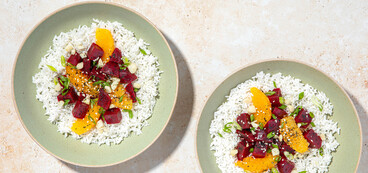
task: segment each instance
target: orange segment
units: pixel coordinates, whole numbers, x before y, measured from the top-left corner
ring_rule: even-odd
[[[277,163],[275,160],[276,156],[271,156],[273,155],[269,153],[268,152],[264,158],[260,158],[248,157],[244,158],[243,161],[239,161],[235,162],[235,165],[240,167],[244,169],[245,171],[249,171],[253,173],[258,173],[266,171],[269,169],[272,169]]]
[[[121,84],[119,84],[116,89],[115,89],[113,93],[110,94],[111,100],[112,100],[111,104],[112,104],[119,108],[124,109],[132,109],[133,105],[132,101],[128,95],[127,96],[126,91],[123,85]],[[121,102],[120,101],[121,96],[123,96],[123,98]]]
[[[100,106],[96,105],[98,104],[96,102],[91,109],[92,105],[91,106],[86,115],[83,119],[77,119],[73,124],[71,128],[73,132],[74,132],[79,135],[80,135],[87,132],[93,128],[96,124],[100,117],[100,113],[99,112]]]
[[[258,88],[252,87],[250,90],[253,96],[252,97],[252,102],[256,109],[256,113],[254,115],[254,119],[257,120],[258,124],[261,124],[261,122],[264,127],[271,118],[271,104],[267,96],[260,90]]]
[[[83,71],[76,69],[75,69],[68,65],[66,67],[66,73],[72,85],[80,92],[91,95],[93,97],[97,97],[99,92],[98,91],[98,86],[93,86],[93,82],[87,80],[89,79],[87,75],[81,72]]]
[[[284,141],[292,148],[296,151],[300,153],[303,153],[309,150],[308,149],[309,144],[305,138],[304,137],[301,131],[297,125],[293,117],[289,116],[282,119],[281,120],[281,126],[280,133],[282,136]]]
[[[110,57],[112,54],[115,48],[114,45],[114,40],[110,31],[106,29],[98,28],[96,30],[96,44],[102,48],[104,52],[103,57],[102,55],[101,60],[105,63],[107,63],[109,61]]]

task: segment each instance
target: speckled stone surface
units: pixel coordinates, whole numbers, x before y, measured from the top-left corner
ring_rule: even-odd
[[[0,50],[2,54],[0,64],[0,172],[201,172],[196,160],[195,147],[195,131],[200,112],[207,98],[215,88],[225,77],[239,68],[251,63],[266,59],[294,59],[307,63],[328,74],[340,84],[348,93],[357,109],[361,121],[363,132],[363,150],[358,172],[365,172],[368,168],[368,119],[367,115],[368,107],[368,1],[361,0],[349,1],[336,0],[302,1],[252,1],[248,0],[214,1],[208,0],[198,1],[194,0],[178,1],[163,0],[155,2],[151,1],[118,0],[114,2],[125,5],[141,13],[154,23],[165,35],[176,56],[180,81],[178,102],[172,118],[163,134],[150,148],[136,158],[115,166],[104,168],[85,168],[65,163],[48,154],[33,142],[21,125],[18,119],[12,102],[11,87],[11,73],[16,54],[22,42],[32,27],[51,12],[68,4],[76,3],[72,0],[31,0],[27,1],[19,0],[0,0]]]

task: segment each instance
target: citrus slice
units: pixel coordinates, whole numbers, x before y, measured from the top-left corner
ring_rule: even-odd
[[[255,158],[251,156],[249,156],[240,161],[235,162],[235,165],[240,167],[244,169],[247,173],[247,171],[254,173],[258,173],[266,171],[269,169],[274,168],[277,163],[277,161],[275,161],[276,156],[271,155],[273,154],[267,153],[267,155],[263,158]]]
[[[106,29],[98,28],[96,30],[96,44],[102,48],[104,52],[103,57],[102,55],[101,59],[105,64],[109,61],[110,57],[112,54],[115,48],[114,44],[114,40],[110,31]]]
[[[66,72],[67,76],[70,80],[71,84],[80,92],[91,95],[93,97],[97,97],[98,95],[98,86],[94,86],[92,81],[87,80],[89,79],[87,75],[83,73],[81,72],[83,71],[70,67],[72,66],[68,65],[66,67]]]
[[[300,153],[303,153],[309,150],[308,149],[309,144],[305,138],[304,137],[301,131],[297,125],[293,117],[289,116],[282,119],[281,120],[281,125],[280,134],[282,135],[283,139],[291,148]]]
[[[255,87],[252,87],[250,90],[252,94],[252,102],[256,109],[256,113],[254,114],[254,118],[257,122],[260,125],[265,126],[267,122],[271,119],[271,104],[268,98],[262,91]]]

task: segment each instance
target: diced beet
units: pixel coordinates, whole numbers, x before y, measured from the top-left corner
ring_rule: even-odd
[[[279,130],[280,122],[278,119],[272,119],[268,121],[264,128],[266,133],[267,133],[267,134],[271,132],[275,132],[275,133]]]
[[[78,53],[76,52],[75,54],[71,55],[67,61],[69,63],[75,66],[79,63],[82,62],[82,59]]]
[[[100,106],[105,110],[108,110],[111,103],[111,100],[108,94],[108,93],[105,92],[103,88],[102,87],[99,91],[98,104]]]
[[[118,77],[119,77],[119,69],[120,69],[118,64],[115,62],[110,61],[108,62],[102,67],[101,71],[106,74],[111,76]]]
[[[267,96],[271,103],[272,107],[277,107],[281,106],[281,104],[279,100],[279,96],[275,95],[271,95],[273,96]]]
[[[317,135],[319,134],[315,133],[313,129],[310,129],[306,131],[303,133],[304,139],[305,137],[307,141],[308,141],[310,145],[309,144],[309,148],[320,148],[322,143],[322,139]]]
[[[129,70],[120,70],[119,75],[120,80],[121,78],[120,82],[123,83],[128,83],[132,82],[137,79],[137,76],[136,75],[129,72]]]
[[[122,64],[123,62],[121,58],[122,58],[122,54],[120,50],[117,48],[115,48],[111,56],[110,57],[110,61],[115,62],[119,64]]]
[[[256,143],[254,147],[254,151],[253,149],[252,155],[256,158],[264,158],[266,156],[267,146],[266,147],[265,143],[259,141],[257,142]]]
[[[137,100],[136,99],[136,95],[134,91],[134,89],[132,83],[130,83],[125,87],[126,91],[129,93],[131,100],[132,98],[132,100],[134,104]]]
[[[87,56],[90,60],[94,60],[100,57],[102,57],[104,52],[102,48],[96,44],[94,43],[92,43],[92,44],[88,50],[87,52]]]
[[[252,145],[249,144],[249,143],[242,141],[240,142],[239,142],[236,148],[238,150],[237,157],[238,160],[243,160],[243,158],[247,157],[250,153],[249,151],[252,146]]]
[[[101,71],[101,68],[99,68],[93,67],[92,72],[91,70],[91,75],[95,76],[96,78],[96,80],[106,80],[106,78],[105,73],[104,75]]]
[[[279,96],[277,97],[282,97],[281,89],[280,88],[276,88],[272,90],[276,93],[273,95]]]
[[[83,119],[86,115],[87,111],[88,113],[89,105],[80,101],[77,101],[72,111],[73,116],[76,118]]]
[[[279,146],[280,151],[280,155],[284,156],[284,152],[286,151],[290,153],[291,154],[295,154],[295,150],[293,149],[288,145],[284,142],[283,141],[280,147]]]
[[[241,138],[247,142],[251,143],[255,142],[255,138],[254,136],[250,131],[246,130],[240,131],[241,130],[236,130],[236,133],[240,135]]]
[[[113,124],[120,123],[120,122],[122,118],[121,112],[119,108],[114,108],[106,110],[104,114],[104,118],[107,124]]]
[[[250,122],[249,124],[250,120],[250,115],[246,113],[242,113],[244,114],[240,114],[237,118],[237,122],[241,127],[243,129],[250,129]]]
[[[287,112],[277,107],[275,107],[272,112],[272,114],[273,114],[279,119],[280,119],[284,118],[287,114]]]
[[[277,167],[280,173],[291,173],[295,166],[293,165],[295,164],[289,161],[284,157],[282,157],[280,161],[277,163]]]
[[[65,102],[65,100],[69,99],[69,104],[76,102],[78,100],[78,96],[73,88],[69,88],[69,90],[64,96],[60,93],[57,97],[58,101],[62,101],[61,100]]]
[[[256,131],[255,137],[256,141],[264,142],[267,143],[271,143],[272,141],[272,139],[267,138],[267,134],[264,130],[260,130],[260,129]]]
[[[83,68],[81,70],[87,73],[87,74],[91,72],[92,68],[92,61],[90,59],[86,58],[84,59],[83,60]]]
[[[308,123],[305,125],[301,126],[301,128],[307,128],[312,121],[312,119],[310,115],[306,113],[308,112],[306,110],[302,108],[299,112],[297,116],[295,118],[295,122],[298,123]]]

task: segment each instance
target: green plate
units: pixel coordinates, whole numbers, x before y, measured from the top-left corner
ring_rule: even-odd
[[[80,3],[60,9],[47,17],[33,29],[24,42],[19,51],[13,70],[13,79],[12,84],[14,100],[19,117],[24,127],[29,134],[41,147],[54,156],[66,162],[78,165],[96,167],[107,166],[123,162],[134,157],[149,147],[159,136],[163,131],[167,124],[171,116],[176,101],[178,86],[178,79],[176,65],[172,52],[167,42],[163,36],[154,25],[141,15],[125,7],[109,3],[95,3]],[[154,113],[148,121],[150,125],[143,128],[143,134],[138,136],[132,135],[124,140],[121,144],[109,146],[104,145],[100,146],[95,144],[91,145],[85,144],[72,138],[66,138],[57,131],[57,126],[50,123],[44,115],[45,111],[42,107],[42,103],[36,99],[36,86],[32,82],[32,76],[39,71],[38,65],[48,49],[52,44],[53,37],[61,32],[65,32],[82,25],[91,25],[93,18],[102,20],[117,21],[121,23],[129,30],[134,32],[137,38],[141,38],[150,44],[149,48],[153,54],[158,57],[162,73],[159,88],[159,92],[160,96],[154,109]]]
[[[338,125],[341,129],[341,135],[335,135],[340,145],[337,149],[337,152],[333,153],[333,160],[329,168],[330,172],[337,173],[346,173],[355,172],[358,166],[361,151],[362,141],[360,122],[355,107],[346,93],[339,85],[325,74],[308,65],[294,61],[282,60],[272,60],[268,61],[265,61],[248,66],[234,73],[227,78],[219,85],[208,99],[202,111],[197,127],[196,145],[198,158],[201,168],[205,173],[210,172],[210,173],[221,172],[217,165],[212,151],[210,151],[209,147],[212,140],[209,133],[210,124],[213,119],[214,113],[221,104],[226,101],[225,96],[229,95],[231,89],[254,76],[258,72],[263,71],[266,73],[275,73],[280,72],[286,75],[290,75],[303,81],[303,83],[307,83],[326,94],[334,106],[334,113],[332,117],[333,121],[338,122]]]

